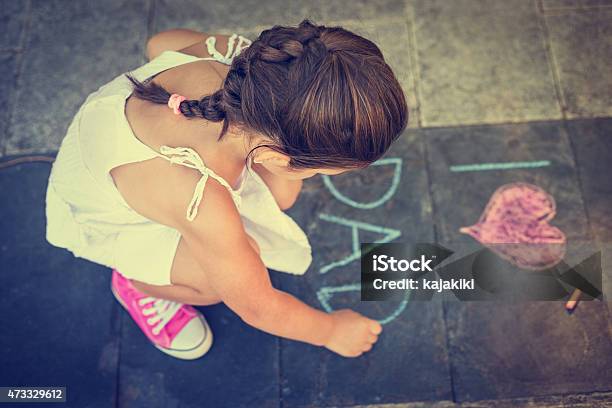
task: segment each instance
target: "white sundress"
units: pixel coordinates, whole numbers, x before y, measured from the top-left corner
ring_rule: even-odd
[[[119,192],[109,172],[113,168],[123,164],[162,157],[174,163],[197,169],[202,176],[195,189],[192,201],[186,211],[187,220],[195,217],[200,201],[206,198],[204,188],[208,177],[216,179],[230,191],[241,217],[245,230],[259,244],[262,260],[266,267],[277,271],[300,275],[306,272],[312,261],[310,244],[305,234],[295,221],[280,209],[266,184],[248,164],[240,178],[240,187],[235,190],[222,178],[206,166],[196,151],[188,147],[163,145],[159,153],[136,138],[125,115],[125,102],[132,92],[131,82],[122,74],[89,95],[73,119],[61,144],[50,173],[46,195],[46,239],[52,245],[67,249],[76,256],[116,269],[126,277],[156,285],[170,285],[171,268],[180,237],[179,231],[144,217],[130,207]],[[229,38],[227,55],[223,56],[215,48],[215,36],[207,37],[206,44],[211,58],[200,58],[175,51],[165,51],[149,62],[130,72],[137,80],[143,81],[163,71],[182,64],[202,60],[214,60],[228,65],[250,41],[235,33]]]

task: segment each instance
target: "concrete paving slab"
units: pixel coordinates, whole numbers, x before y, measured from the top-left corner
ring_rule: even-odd
[[[378,20],[384,17],[402,14],[404,10],[404,2],[400,0],[360,0],[356,1],[346,0],[334,1],[316,0],[307,2],[274,0],[263,2],[252,0],[248,1],[234,0],[222,2],[204,2],[196,0],[190,0],[179,3],[166,0],[160,0],[156,7],[154,28],[155,32],[178,27],[186,27],[205,32],[229,33],[233,30],[246,29],[257,26],[271,26],[276,24],[287,25],[298,24],[303,18],[312,18],[316,23],[323,24],[329,20],[335,20],[354,19],[364,21],[371,19]]]
[[[213,346],[203,357],[190,361],[179,360],[160,352],[152,345],[128,314],[122,312],[121,363],[119,383],[119,407],[167,408],[172,407],[190,408],[203,407],[279,407],[279,389],[278,338],[249,326],[223,304],[207,307],[198,307],[207,320],[213,334]]]
[[[575,240],[592,234],[603,249],[604,287],[612,288],[612,262],[609,179],[610,119],[440,129],[410,130],[387,157],[401,160],[401,173],[393,160],[355,174],[309,179],[292,213],[308,233],[316,253],[312,268],[301,278],[271,271],[273,283],[320,309],[350,307],[386,322],[383,336],[372,352],[359,359],[344,359],[324,349],[271,336],[246,325],[223,305],[202,308],[215,334],[215,344],[206,357],[187,363],[157,352],[113,298],[109,289],[110,269],[74,257],[68,251],[50,246],[44,239],[44,194],[49,168],[47,163],[24,164],[0,171],[0,187],[14,194],[3,206],[0,267],[2,282],[0,309],[6,312],[0,322],[8,334],[0,335],[0,366],[12,368],[0,372],[0,384],[67,385],[70,407],[330,406],[398,402],[404,407],[609,406],[612,322],[608,303],[582,302],[575,313],[568,317],[557,302],[483,306],[476,303],[360,302],[355,286],[359,270],[351,259],[355,229],[361,240],[432,241],[436,235],[443,240],[472,240],[455,230],[476,220],[496,186],[517,180],[538,183],[556,198],[559,212],[553,222]],[[56,150],[72,117],[88,94],[116,75],[143,64],[147,35],[165,28],[186,27],[223,33],[240,30],[248,36],[274,24],[294,24],[309,16],[321,24],[337,23],[377,41],[405,87],[412,111],[410,126],[416,126],[420,101],[424,103],[422,126],[510,122],[561,117],[539,22],[545,21],[567,117],[610,116],[608,76],[610,0],[542,0],[543,15],[537,15],[537,1],[472,1],[410,0],[408,10],[400,0],[290,2],[189,2],[111,0],[102,3],[33,0],[20,2],[0,1],[0,81],[1,124],[0,147],[10,154]],[[520,163],[533,165],[499,170],[484,169],[486,163]],[[16,114],[9,122],[12,99]],[[428,193],[430,176],[434,205]],[[23,58],[18,72],[15,57]]]
[[[404,309],[399,302],[381,302],[375,305],[359,305],[359,291],[349,295],[334,296],[333,309],[350,308],[375,318],[388,318],[392,313],[402,310],[398,317],[384,326],[383,333],[372,350],[363,356],[353,359],[344,358],[324,348],[318,348],[302,343],[282,341],[282,365],[283,369],[282,394],[283,407],[306,407],[345,406],[349,405],[447,399],[451,399],[451,383],[448,367],[449,363],[445,345],[444,326],[440,303],[426,302],[410,302]],[[283,285],[283,289],[295,295],[314,307],[320,307],[320,303],[315,295],[318,286],[313,276],[309,282],[298,282],[297,278]],[[329,286],[333,286],[334,280],[326,280]],[[336,286],[341,286],[342,280],[338,278]]]
[[[460,227],[472,225],[476,223],[494,191],[504,184],[521,181],[538,185],[555,198],[557,214],[550,222],[565,233],[568,240],[589,238],[588,226],[574,160],[567,133],[561,122],[537,122],[525,124],[468,127],[424,130],[432,181],[432,191],[439,239],[443,242],[474,242],[471,237],[458,231]]]
[[[353,406],[349,408],[526,408],[524,407],[535,408],[609,408],[612,397],[612,393],[608,392],[598,392],[594,393],[561,395],[538,397],[518,398],[491,400],[484,400],[472,402],[458,403],[454,403],[450,401],[405,403],[395,404],[381,404]]]
[[[8,123],[10,116],[12,105],[13,107],[12,101],[16,86],[16,54],[13,52],[0,52],[0,104],[4,108],[0,110],[0,137],[0,154],[4,153],[4,148],[6,143],[8,127]]]
[[[282,276],[282,289],[288,291],[312,306],[330,311],[349,307],[384,323],[383,332],[373,350],[356,359],[347,359],[325,349],[298,342],[282,340],[282,400],[284,406],[330,406],[422,400],[450,399],[450,381],[441,304],[432,302],[361,302],[359,293],[360,271],[359,261],[352,258],[355,243],[382,240],[389,242],[432,242],[433,236],[427,181],[420,136],[417,131],[410,130],[392,148],[384,158],[398,162],[372,166],[362,171],[327,178],[318,177],[308,180],[302,196],[290,212],[305,229],[313,246],[314,264],[303,277]],[[394,184],[394,176],[399,176],[398,182]]]
[[[567,122],[567,128],[576,157],[585,205],[594,237],[601,241],[612,242],[612,215],[610,211],[612,204],[612,183],[611,179],[612,169],[612,163],[610,159],[612,155],[612,119],[596,119],[594,120],[580,120]]]
[[[29,39],[25,46],[18,88],[15,99],[17,115],[12,118],[9,138],[6,143],[6,153],[11,154],[57,150],[72,118],[88,94],[121,73],[137,67],[144,62],[144,51],[147,34],[146,12],[147,2],[143,0],[114,0],[102,2],[70,2],[55,0],[51,1],[35,1],[32,6]]]
[[[612,78],[610,74],[610,67],[612,51],[612,7],[583,10],[571,10],[553,14],[548,13],[545,17],[550,37],[550,42],[556,68],[559,78],[564,108],[568,118],[612,116],[612,104],[609,99],[612,94]]]
[[[546,14],[546,22],[550,35],[551,48],[559,77],[564,107],[568,118],[582,118],[606,116],[612,115],[612,105],[609,98],[612,93],[612,79],[609,74],[610,60],[612,52],[612,29],[609,22],[612,18],[612,3],[611,7],[564,11],[560,13]]]
[[[612,0],[542,0],[544,10],[550,10],[570,8],[591,8],[608,7],[612,6]]]
[[[589,392],[609,390],[612,385],[612,377],[607,374],[612,363],[612,340],[608,326],[610,316],[606,303],[597,301],[583,301],[572,315],[567,315],[561,302],[488,303],[486,308],[480,302],[454,303],[447,310],[450,352],[453,370],[453,381],[457,402],[474,400]]]
[[[76,257],[66,250],[52,246],[45,240],[45,193],[50,167],[48,163],[25,163],[0,170],[0,189],[11,194],[10,200],[3,200],[0,241],[0,283],[1,291],[0,302],[2,333],[0,337],[0,383],[4,386],[67,386],[65,407],[95,407],[106,408],[115,404],[119,346],[119,312],[109,289],[110,270]]]
[[[8,48],[12,49],[21,47],[20,40],[21,40],[28,12],[28,2],[24,1],[0,0],[0,50]]]
[[[612,184],[610,180],[610,174],[612,174],[612,164],[609,159],[612,155],[612,119],[586,119],[567,122],[567,127],[576,157],[584,201],[589,219],[589,223],[593,236],[598,243],[598,247],[602,250],[603,262],[603,291],[610,299],[612,295],[612,216],[609,211],[612,206]]]
[[[544,39],[539,25],[537,11],[534,2],[521,0],[503,1],[478,1],[464,0],[449,2],[441,0],[413,0],[409,3],[414,7],[414,18],[417,54],[417,83],[420,95],[422,127],[447,126],[462,124],[498,123],[561,118],[561,110],[556,97],[553,78],[546,56]]]

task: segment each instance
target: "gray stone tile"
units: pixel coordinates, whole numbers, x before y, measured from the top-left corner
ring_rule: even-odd
[[[16,74],[15,70],[16,68],[15,54],[11,52],[0,52],[0,107],[0,154],[3,154],[7,138],[8,124],[10,117],[15,86]]]
[[[294,2],[287,2],[279,0],[261,2],[254,0],[245,1],[235,0],[220,2],[215,2],[195,0],[187,0],[180,3],[169,0],[158,0],[156,3],[153,33],[175,28],[188,28],[209,33],[223,33],[228,34],[234,31],[239,31],[258,26],[271,26],[275,24],[296,24],[301,20],[302,12],[302,6]],[[312,18],[320,18],[321,14],[313,14]]]
[[[612,155],[612,119],[595,119],[593,120],[579,120],[567,122],[567,127],[575,153],[587,212],[594,238],[600,241],[612,243],[612,214],[610,210],[612,206],[612,183],[611,179],[612,169],[612,163],[610,159]]]
[[[454,403],[450,401],[422,402],[395,404],[382,404],[354,406],[350,408],[523,408],[527,407],[548,408],[609,408],[612,397],[612,392],[602,392],[599,393],[559,395],[536,397],[504,399],[489,400],[461,403]]]
[[[583,301],[571,316],[564,311],[563,302],[546,302],[494,303],[471,302],[453,303],[453,307],[447,309],[447,322],[449,337],[449,347],[453,369],[453,381],[456,398],[459,402],[476,400],[575,393],[580,392],[607,391],[612,388],[612,378],[607,374],[612,363],[612,340],[608,326],[610,315],[605,303],[597,301]]]
[[[378,19],[403,13],[404,9],[404,2],[400,0],[382,0],[372,1],[364,0],[352,1],[348,0],[334,1],[317,0],[305,2],[299,1],[268,0],[263,2],[255,0],[244,1],[240,0],[232,0],[221,2],[204,2],[197,0],[190,0],[179,3],[168,0],[159,0],[156,7],[155,32],[178,27],[186,27],[206,32],[213,32],[226,33],[233,30],[264,26],[298,24],[303,18],[311,18],[315,23],[324,24],[329,20],[338,20],[353,19],[357,20]]]
[[[105,408],[115,406],[119,363],[119,307],[113,299],[110,290],[110,269],[73,256],[68,250],[50,245],[45,238],[45,195],[50,169],[49,163],[25,163],[0,170],[0,189],[11,194],[10,199],[1,200],[0,208],[2,215],[0,222],[0,313],[0,367],[0,383],[4,386],[67,386],[67,402],[58,405],[69,407]],[[36,406],[40,404],[7,404],[5,405]]]
[[[57,149],[72,118],[89,93],[121,73],[135,68],[144,62],[144,51],[146,39],[146,0],[114,0],[101,2],[36,1],[33,5],[29,41],[24,52],[16,101],[16,114],[12,119],[7,149],[8,154]]]
[[[608,7],[612,6],[612,0],[542,0],[543,8],[545,10],[550,10],[570,8],[575,8]]]
[[[610,73],[610,66],[612,59],[612,8],[602,8],[551,14],[545,16],[546,22],[550,35],[551,48],[559,78],[564,107],[568,118],[612,116],[612,77]]]
[[[462,0],[449,2],[441,0],[411,0],[410,4],[414,7],[415,32],[417,53],[417,84],[419,88],[422,125],[426,127],[465,124],[498,123],[561,118],[561,111],[556,97],[553,79],[547,60],[542,33],[540,29],[536,7],[533,2],[521,0],[501,1],[484,1]]]
[[[327,187],[320,176],[306,181],[302,195],[290,213],[305,230],[313,246],[313,264],[304,276],[280,276],[281,287],[313,307],[331,310],[350,308],[384,322],[383,332],[373,350],[356,359],[343,358],[325,349],[287,340],[281,340],[282,399],[285,406],[329,406],[447,399],[451,399],[449,369],[446,352],[442,306],[439,302],[408,302],[405,306],[399,301],[375,302],[361,302],[359,293],[360,271],[359,260],[349,260],[355,243],[380,240],[388,236],[392,242],[431,242],[433,238],[430,204],[420,134],[410,129],[405,136],[394,145],[385,158],[402,158],[400,174],[394,165],[373,166],[358,172],[331,177],[334,189]],[[400,176],[396,189],[391,189],[395,174]],[[367,204],[383,198],[389,198],[376,206]],[[395,229],[402,235],[395,237],[389,236]]]
[[[410,302],[396,320],[386,325],[372,350],[357,358],[345,358],[322,348],[318,348],[302,343],[282,341],[282,399],[285,407],[351,406],[356,404],[393,403],[428,400],[448,400],[452,398],[441,303],[427,302]],[[287,285],[282,288],[317,308],[316,297],[305,295],[310,288],[305,285]],[[378,302],[379,306],[370,306],[369,315],[383,315],[398,307],[397,303],[388,305]],[[358,292],[350,299],[336,299],[336,307],[358,309]]]
[[[538,122],[538,123],[434,129],[425,129],[426,138],[438,237],[443,242],[474,242],[470,236],[458,232],[458,228],[476,223],[494,191],[503,184],[520,181],[538,185],[554,197],[557,205],[557,215],[550,223],[560,228],[569,239],[589,239],[588,226],[572,153],[567,133],[560,122]],[[549,161],[549,166],[529,168],[500,169],[481,171],[456,171],[456,166],[489,163],[534,163]]]
[[[9,48],[17,48],[21,46],[20,42],[24,28],[25,21],[27,14],[28,2],[26,1],[0,0],[0,49]]]
[[[279,362],[278,340],[273,336],[247,325],[234,313],[223,304],[198,308],[205,316],[213,334],[213,346],[203,357],[195,360],[180,360],[162,353],[151,344],[129,315],[122,309],[122,330],[118,406],[134,408],[199,407],[255,407],[270,408],[279,406]]]
[[[374,20],[380,22],[384,21],[387,17],[399,17],[403,15],[405,11],[405,1],[399,0],[344,0],[334,1],[318,0],[315,2],[308,2],[310,7],[321,8],[321,13],[326,20],[356,20],[364,22],[367,20]]]

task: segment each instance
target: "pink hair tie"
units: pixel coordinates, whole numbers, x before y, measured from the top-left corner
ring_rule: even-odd
[[[169,106],[173,110],[176,115],[180,114],[181,112],[179,109],[180,103],[185,100],[187,98],[183,96],[178,94],[172,94],[169,99],[168,102],[168,108]]]

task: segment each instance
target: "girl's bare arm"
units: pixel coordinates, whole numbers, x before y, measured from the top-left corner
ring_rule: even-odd
[[[333,319],[329,314],[311,307],[289,294],[276,289],[272,286],[268,271],[260,257],[249,242],[239,214],[227,189],[215,181],[209,180],[206,185],[203,199],[198,209],[198,214],[192,222],[185,219],[185,211],[193,193],[193,187],[187,182],[175,187],[168,197],[166,212],[171,214],[171,226],[179,230],[202,269],[206,271],[208,280],[225,304],[242,318],[246,323],[272,334],[321,346],[325,345],[331,335],[333,328]]]

